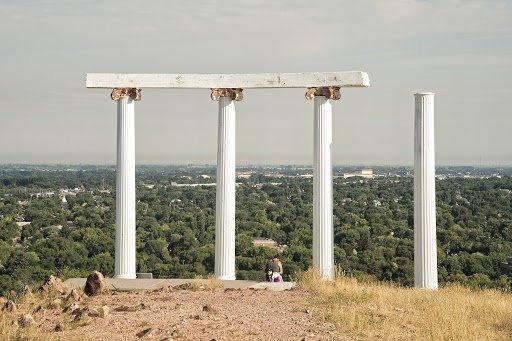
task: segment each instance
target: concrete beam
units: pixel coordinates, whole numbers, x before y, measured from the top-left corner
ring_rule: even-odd
[[[123,74],[101,73],[87,73],[86,78],[86,87],[91,88],[203,88],[207,89],[216,88],[300,88],[333,86],[338,87],[370,87],[369,76],[364,72],[352,71],[350,72],[321,72],[299,73],[273,73],[251,74]]]

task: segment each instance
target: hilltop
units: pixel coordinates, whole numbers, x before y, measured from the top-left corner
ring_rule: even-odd
[[[449,286],[436,292],[422,291],[381,283],[363,282],[340,275],[335,282],[321,282],[313,271],[302,276],[296,288],[290,291],[274,292],[263,290],[243,290],[223,289],[213,280],[207,280],[205,285],[169,288],[142,292],[109,292],[90,297],[81,294],[78,301],[71,295],[50,291],[28,293],[17,299],[18,307],[15,311],[4,310],[0,322],[0,332],[6,340],[19,338],[38,339],[134,339],[143,338],[159,340],[179,339],[222,340],[245,339],[289,339],[293,340],[344,339],[455,339],[473,340],[512,338],[512,297],[509,293],[491,290],[473,290],[459,286]],[[22,317],[29,312],[35,321],[25,321]]]

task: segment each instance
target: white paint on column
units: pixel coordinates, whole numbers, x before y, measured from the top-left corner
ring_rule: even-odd
[[[217,178],[216,207],[215,261],[215,278],[222,280],[235,280],[235,167],[235,102],[228,97],[221,97],[219,101],[218,128]]]
[[[437,290],[438,286],[437,259],[436,232],[435,174],[435,153],[434,130],[434,93],[417,93],[415,97],[415,121],[414,144],[414,276],[415,287],[425,289]]]
[[[127,278],[131,279],[136,278],[136,242],[135,213],[136,209],[135,196],[135,130],[134,101],[127,96],[118,100],[117,109],[117,159],[116,182],[116,227],[115,250],[115,278]]]
[[[314,99],[314,152],[313,175],[313,267],[318,270],[324,279],[331,279],[334,277],[333,222],[333,208],[332,203],[333,199],[332,190],[332,164],[331,157],[332,135],[332,107],[329,99],[322,96],[316,96]]]

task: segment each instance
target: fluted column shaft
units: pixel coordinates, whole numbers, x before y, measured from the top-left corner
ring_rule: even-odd
[[[420,93],[415,95],[415,122],[414,145],[414,277],[415,287],[434,290],[438,289],[436,230],[435,172],[434,114],[434,93]]]
[[[235,172],[235,107],[234,100],[226,95],[218,98],[219,102],[218,119],[218,141],[217,166],[216,218],[215,253],[215,278],[223,280],[235,280]]]
[[[324,279],[332,279],[334,275],[334,261],[333,248],[334,244],[333,235],[333,220],[332,167],[331,152],[332,138],[332,108],[329,98],[322,96],[314,96],[314,151],[313,174],[313,267],[318,270]]]
[[[117,100],[117,159],[116,182],[116,226],[115,249],[115,278],[136,278],[136,239],[135,216],[136,209],[135,184],[135,131],[134,100],[129,97],[123,97]]]

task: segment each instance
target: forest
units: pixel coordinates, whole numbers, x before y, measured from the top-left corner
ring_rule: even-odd
[[[29,169],[19,168],[0,168],[0,296],[22,290],[25,285],[37,285],[52,274],[65,278],[86,276],[89,271],[98,270],[108,276],[114,272],[115,205],[115,170],[107,167]],[[137,167],[137,272],[151,272],[157,278],[186,278],[211,275],[214,265],[215,209],[215,186],[176,186],[182,184],[215,182],[215,167]],[[387,175],[369,179],[334,177],[334,212],[335,264],[347,275],[372,280],[387,281],[406,286],[413,285],[413,179],[405,170],[403,175]],[[501,266],[512,254],[512,176],[452,176],[436,180],[438,263],[440,285],[456,282],[473,287],[511,289],[511,279]],[[275,170],[261,169],[245,170],[245,176],[237,178],[236,203],[236,257],[237,279],[263,279],[263,265],[268,258],[278,253],[283,262],[286,280],[293,280],[295,274],[310,268],[312,259],[312,179],[300,175],[308,170],[287,168]],[[274,239],[280,247],[274,248],[254,246],[252,240],[257,237]]]

